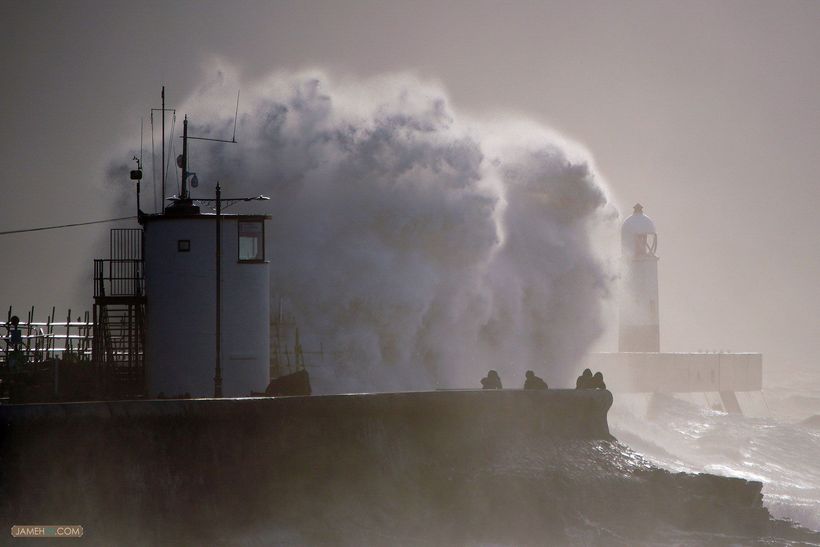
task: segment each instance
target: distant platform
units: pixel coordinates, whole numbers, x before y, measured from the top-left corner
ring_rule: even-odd
[[[645,392],[668,393],[727,392],[761,391],[762,387],[762,353],[685,353],[621,352],[617,353],[593,353],[586,358],[586,367],[603,372],[608,388],[615,392],[636,393]]]

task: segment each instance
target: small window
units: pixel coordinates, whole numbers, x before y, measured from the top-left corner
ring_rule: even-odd
[[[178,240],[178,252],[190,252],[190,240],[184,239],[182,240]]]
[[[238,258],[240,262],[259,262],[264,261],[264,221],[260,220],[252,221],[238,221],[238,237],[239,241],[238,248]]]

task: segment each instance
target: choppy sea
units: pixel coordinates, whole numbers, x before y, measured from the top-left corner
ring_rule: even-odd
[[[745,415],[730,414],[717,409],[719,401],[718,394],[696,394],[669,396],[617,395],[609,416],[610,431],[622,442],[660,467],[677,472],[702,472],[763,482],[764,505],[774,517],[790,520],[812,530],[820,530],[820,390],[807,387],[820,385],[816,374],[793,375],[788,383],[782,382],[759,392],[738,394]]]

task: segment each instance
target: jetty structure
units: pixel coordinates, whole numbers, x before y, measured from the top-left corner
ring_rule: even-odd
[[[660,335],[658,264],[658,235],[654,223],[644,212],[643,206],[638,202],[633,208],[633,214],[624,220],[621,230],[621,273],[618,297],[619,313],[618,352],[590,354],[587,359],[587,367],[605,372],[608,387],[614,392],[661,394],[688,393],[718,394],[723,410],[734,413],[743,413],[736,392],[758,392],[762,390],[762,354],[751,352],[702,352],[682,353],[661,352]]]

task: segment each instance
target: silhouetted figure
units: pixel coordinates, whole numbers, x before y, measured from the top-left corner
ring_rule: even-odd
[[[22,344],[22,333],[19,329],[19,317],[15,315],[10,318],[10,326],[8,323],[6,326],[8,332],[7,345],[13,350],[17,350]]]
[[[593,380],[593,376],[591,370],[588,368],[583,371],[583,373],[577,378],[576,385],[576,389],[589,389],[593,388],[592,384]]]
[[[541,378],[535,375],[532,370],[528,370],[525,375],[524,389],[543,390],[549,389],[547,383]]]
[[[498,374],[495,370],[489,370],[487,377],[481,379],[482,389],[502,389],[502,384],[500,378]]]
[[[603,378],[603,374],[600,372],[596,372],[592,379],[591,388],[596,389],[606,389],[606,385]]]

